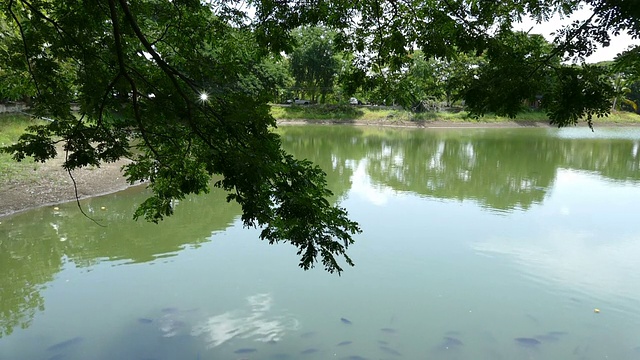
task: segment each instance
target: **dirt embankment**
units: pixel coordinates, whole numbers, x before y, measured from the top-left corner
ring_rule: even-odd
[[[0,182],[0,217],[32,208],[75,200],[76,194],[72,179],[66,170],[61,167],[64,158],[60,157],[41,164],[35,164],[33,174],[25,174],[20,180],[8,182]],[[98,168],[87,168],[71,172],[77,185],[77,194],[79,198],[83,198],[115,192],[125,189],[129,186],[122,173],[120,168],[129,161],[122,160],[115,163],[104,164]]]

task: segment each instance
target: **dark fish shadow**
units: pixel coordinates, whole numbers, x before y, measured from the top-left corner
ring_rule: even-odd
[[[257,349],[253,348],[241,348],[234,351],[235,354],[247,354],[257,352]]]
[[[444,336],[443,339],[435,348],[436,351],[441,352],[456,350],[462,347],[464,344],[461,340],[456,337],[450,336]]]
[[[534,349],[537,349],[542,343],[541,341],[535,338],[523,337],[518,337],[520,338],[515,338],[514,340],[516,344],[522,347]]]
[[[47,351],[56,351],[65,350],[70,347],[74,346],[83,342],[85,338],[78,336],[65,341],[54,344],[46,348]]]
[[[541,341],[539,342],[550,343],[554,343],[560,341],[563,336],[567,334],[566,332],[556,331],[547,332],[549,333],[534,336],[534,339]]]
[[[353,324],[352,323],[349,319],[342,317],[341,316],[340,321],[343,323],[349,325]]]

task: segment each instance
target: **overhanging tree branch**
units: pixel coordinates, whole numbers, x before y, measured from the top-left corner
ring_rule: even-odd
[[[12,17],[19,29],[21,36],[24,48],[25,54],[25,60],[28,67],[28,71],[33,80],[34,84],[36,88],[36,91],[39,96],[42,94],[39,87],[39,83],[36,78],[31,65],[30,52],[27,43],[27,39],[24,30],[20,21],[17,16],[13,10],[13,6],[14,0],[10,0],[7,7]]]

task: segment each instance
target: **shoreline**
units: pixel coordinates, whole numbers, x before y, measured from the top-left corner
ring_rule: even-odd
[[[459,128],[467,128],[471,129],[478,128],[514,128],[547,127],[556,127],[545,121],[524,121],[518,122],[514,121],[496,122],[464,122],[437,120],[433,121],[423,121],[421,122],[397,120],[399,121],[382,120],[323,120],[287,119],[287,120],[277,120],[277,126],[298,125],[340,125],[363,126],[370,126],[396,128],[423,128],[427,129],[434,128],[450,129]]]
[[[64,154],[59,153],[58,157],[50,160],[45,163],[34,163],[33,170],[29,170],[21,179],[0,183],[0,220],[9,216],[37,208],[52,206],[73,201],[80,200],[92,197],[105,195],[121,191],[138,184],[132,185],[127,182],[122,173],[122,167],[127,164],[130,160],[121,160],[114,163],[106,163],[98,167],[83,168],[72,172],[73,180],[61,166]],[[75,180],[76,189],[73,184]]]
[[[47,207],[54,207],[58,205],[84,200],[90,198],[103,196],[112,194],[120,192],[131,188],[141,186],[145,183],[140,183],[142,184],[130,185],[124,187],[112,188],[104,192],[88,194],[81,196],[77,198],[67,199],[58,200],[45,203],[38,203],[28,207],[23,208],[16,210],[12,210],[8,212],[2,212],[6,210],[0,205],[0,224],[2,223],[3,219],[15,215],[32,210]],[[0,196],[2,193],[0,190]]]
[[[284,120],[277,120],[277,126],[300,125],[339,125],[362,126],[370,126],[396,128],[412,128],[435,129],[454,129],[461,128],[472,129],[495,128],[558,128],[558,126],[549,123],[549,120],[533,120],[484,122],[480,121],[458,121],[436,120],[424,121],[384,120],[361,120],[357,119],[353,120],[330,119],[316,120],[294,119],[286,119]],[[601,127],[640,127],[640,122],[631,122],[627,123],[623,122],[603,121],[597,118],[594,123],[594,129]],[[588,128],[587,123],[583,121],[572,127],[581,127]]]
[[[76,201],[75,191],[72,180],[67,172],[61,168],[62,158],[55,158],[43,164],[38,163],[34,165],[33,173],[25,176],[25,180],[17,180],[12,182],[0,183],[0,221],[4,218],[33,209]],[[314,125],[339,125],[402,128],[437,129],[533,128],[557,128],[546,121],[523,121],[477,122],[427,121],[423,122],[382,120],[378,121],[350,120],[287,120],[277,120],[277,126]],[[122,167],[127,164],[129,160],[122,160],[117,162],[103,164],[99,167],[85,168],[73,172],[74,179],[77,185],[77,195],[80,200],[92,197],[107,195],[143,184],[132,185],[127,182],[122,173]],[[596,130],[600,127],[638,127],[640,123],[636,124],[597,122],[594,126]],[[580,123],[577,127],[587,127],[586,123]]]

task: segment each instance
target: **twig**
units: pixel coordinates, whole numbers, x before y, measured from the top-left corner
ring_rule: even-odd
[[[77,205],[81,214],[96,224],[101,227],[105,227],[107,226],[103,225],[93,218],[86,214],[80,203],[80,200],[78,192],[77,184],[75,178],[74,178],[70,168],[66,168],[68,174],[72,181],[74,189],[76,202]],[[68,150],[65,150],[65,163],[68,159]]]
[[[546,65],[556,56],[562,51],[563,52],[572,40],[582,32],[587,25],[591,23],[592,19],[595,17],[596,13],[594,12],[582,25],[575,29],[573,33],[569,35],[563,43],[555,48],[546,58],[539,62],[538,66],[529,73],[528,77],[532,76],[545,65]]]
[[[147,136],[145,128],[140,115],[139,106],[137,99],[138,95],[138,91],[135,82],[127,72],[124,60],[124,54],[121,41],[121,34],[119,26],[119,22],[114,0],[109,0],[109,4],[114,38],[119,67],[119,75],[122,75],[129,83],[131,87],[133,100],[132,98],[134,110],[134,115],[138,124],[142,138],[149,149],[154,155],[161,165],[163,163],[160,161],[161,157]]]

